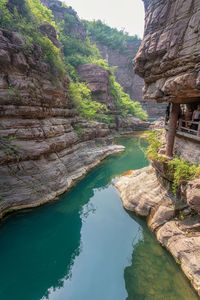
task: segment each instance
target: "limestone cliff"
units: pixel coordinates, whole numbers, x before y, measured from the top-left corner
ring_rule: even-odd
[[[115,75],[117,80],[123,88],[125,92],[129,94],[132,99],[141,103],[143,108],[147,111],[150,119],[155,119],[159,117],[164,115],[166,105],[164,104],[157,105],[156,102],[149,104],[148,101],[143,100],[142,91],[144,85],[144,81],[137,75],[135,73],[132,67],[132,61],[136,54],[140,45],[141,41],[136,39],[135,41],[128,41],[127,44],[126,50],[123,54],[119,49],[113,49],[109,47],[95,39],[96,38],[89,33],[88,34],[85,26],[80,20],[75,10],[71,7],[65,7],[61,1],[55,0],[42,0],[41,2],[46,6],[52,11],[56,21],[60,21],[66,19],[67,14],[69,18],[69,24],[65,28],[65,33],[70,36],[74,36],[84,42],[88,35],[100,51],[102,57],[108,61],[109,66],[117,66],[115,71]],[[69,16],[73,16],[73,22],[71,21]]]
[[[111,129],[124,130],[129,130],[146,128],[148,124],[144,122],[140,123],[139,119],[131,117],[127,118],[123,118],[120,114],[120,110],[118,109],[113,97],[110,93],[110,87],[109,80],[111,73],[106,68],[97,66],[97,60],[102,58],[95,45],[90,42],[89,37],[85,23],[80,20],[76,12],[70,7],[65,6],[61,1],[55,0],[42,0],[41,2],[51,10],[53,14],[58,27],[62,24],[62,28],[59,33],[63,48],[62,48],[65,60],[70,68],[74,68],[79,78],[76,77],[75,81],[80,80],[89,83],[89,87],[92,92],[92,99],[96,101],[104,104],[107,106],[109,115],[113,116],[113,121],[111,125]],[[124,77],[123,83],[127,82],[127,78],[129,77],[129,81],[133,71],[129,64],[129,69],[131,69],[131,73],[129,76],[123,75]],[[125,60],[121,61],[125,64],[124,72],[129,71],[126,65],[128,58],[124,56]],[[138,47],[134,45],[130,48],[131,55],[135,55],[131,52],[135,52]],[[141,95],[142,87],[141,84],[136,88]],[[73,80],[74,74],[70,74]],[[67,59],[70,57],[69,62]]]
[[[86,30],[73,9],[64,5],[60,1],[52,0],[44,0],[43,3],[53,10],[54,16],[41,4],[32,2],[32,6],[21,1],[10,0],[2,5],[6,19],[0,18],[1,25],[5,29],[0,29],[0,159],[0,217],[8,211],[28,207],[33,207],[49,201],[70,188],[74,182],[102,160],[106,155],[123,151],[125,147],[112,145],[111,130],[125,130],[141,129],[141,124],[148,125],[135,119],[124,120],[125,125],[120,123],[121,119],[116,118],[110,129],[106,123],[84,120],[74,106],[75,100],[69,97],[69,88],[70,80],[66,72],[67,65],[65,50],[68,46],[76,48],[80,47],[86,58],[88,53],[91,55],[93,49],[86,37]],[[84,63],[82,71],[87,74],[87,80],[91,86],[93,97],[100,102],[104,99],[108,107],[112,101],[109,92],[109,72],[93,64],[90,71]],[[54,26],[54,18],[62,28],[62,35],[58,40],[58,34]],[[94,77],[92,81],[88,81],[92,69]],[[11,22],[15,11],[15,23]],[[113,112],[115,107],[109,108],[109,113]],[[65,41],[65,49],[62,43],[62,37]],[[97,98],[98,92],[103,97]],[[68,26],[71,21],[74,26]]]
[[[84,175],[90,168],[99,163],[101,159],[112,153],[118,153],[124,149],[120,146],[114,146],[109,138],[105,138],[110,132],[107,126],[101,123],[91,123],[80,118],[68,95],[69,79],[66,75],[55,78],[51,72],[48,64],[44,62],[44,54],[40,46],[33,46],[27,50],[24,47],[24,40],[21,35],[5,30],[0,30],[0,115],[1,119],[0,127],[0,216],[10,210],[36,206],[54,198],[71,187],[75,180]]]
[[[53,14],[56,21],[63,20],[65,19],[66,15],[71,15],[73,19],[73,26],[71,26],[65,27],[65,33],[68,35],[74,35],[79,39],[83,41],[85,40],[86,36],[86,30],[82,23],[80,21],[76,12],[72,7],[68,7],[58,0],[41,0],[40,2],[44,5],[49,9],[51,10]]]
[[[126,118],[122,117],[119,110],[116,105],[113,96],[110,91],[110,71],[102,68],[97,65],[91,64],[84,64],[77,67],[77,71],[82,81],[89,83],[89,87],[92,94],[92,98],[96,101],[106,105],[108,109],[107,114],[112,117],[112,121],[109,127],[112,130],[123,131],[142,130],[149,127],[149,123],[145,121],[142,121],[136,117],[130,115]]]
[[[135,72],[145,80],[144,99],[154,99],[158,101],[163,101],[172,100],[175,102],[183,103],[191,101],[192,102],[196,101],[200,103],[200,4],[199,0],[145,0],[146,13],[145,22],[145,29],[144,38],[134,61],[135,67]]]
[[[144,86],[144,82],[142,78],[137,75],[134,71],[132,65],[132,61],[136,54],[139,48],[141,41],[139,40],[127,42],[127,48],[125,53],[121,53],[118,49],[113,49],[93,39],[101,53],[102,57],[108,61],[109,66],[117,66],[115,73],[116,78],[123,88],[125,92],[129,94],[131,98],[141,103],[143,108],[147,111],[150,119],[155,119],[160,117],[164,115],[166,107],[166,104],[160,104],[158,105],[155,101],[151,103],[143,99],[143,95],[142,91]]]

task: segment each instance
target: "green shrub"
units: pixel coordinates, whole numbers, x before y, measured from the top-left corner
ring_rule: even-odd
[[[44,57],[45,61],[49,63],[52,72],[58,73],[62,75],[64,74],[66,70],[65,67],[64,63],[61,58],[60,53],[60,49],[55,46],[50,39],[46,36],[42,36],[38,35],[35,40],[36,44],[37,43],[43,48],[45,56]]]
[[[67,59],[64,57],[64,59],[66,67],[67,72],[73,82],[77,82],[80,81],[79,75],[78,74],[75,68],[75,67],[68,63]]]
[[[7,1],[5,0],[0,0],[0,27],[5,28],[10,28],[12,21],[12,16],[8,9],[6,5],[7,3]]]
[[[78,111],[83,118],[90,120],[98,120],[102,113],[103,114],[107,111],[107,107],[104,105],[92,100],[91,95],[91,91],[88,87],[86,83],[82,83],[78,82],[75,83],[71,81],[69,90],[71,99],[74,103]]]
[[[29,16],[33,19],[31,20],[37,24],[38,24],[46,22],[50,24],[55,27],[54,17],[53,16],[51,10],[50,10],[45,6],[43,6],[40,2],[40,0],[25,0],[25,2],[29,10]]]
[[[154,159],[158,159],[160,158],[158,154],[159,149],[162,144],[160,140],[160,131],[158,131],[152,130],[154,131],[149,131],[147,134],[146,140],[147,140],[149,144],[146,153],[147,157],[151,160]]]
[[[127,33],[122,30],[117,30],[116,28],[112,28],[107,25],[100,20],[96,20],[98,21],[83,21],[84,25],[85,25],[90,36],[91,36],[96,40],[105,45],[113,49],[117,49],[121,51],[125,51],[127,48],[127,42],[132,41],[136,41],[140,39],[135,35],[136,36],[129,36],[128,33]]]
[[[71,65],[75,67],[81,64],[91,63],[91,58],[99,59],[101,57],[99,51],[95,46],[91,44],[88,38],[83,42],[77,36],[73,36],[67,35],[60,29],[61,30],[60,35],[60,39],[63,46],[63,50],[65,57],[66,62]],[[62,25],[63,28],[66,25]]]
[[[76,22],[76,18],[74,17],[75,16],[69,13],[65,13],[64,18],[65,23],[69,24],[69,26],[74,25]]]
[[[53,17],[52,12],[40,3],[40,0],[28,0],[14,1],[11,13],[6,6],[7,0],[0,0],[0,27],[11,30],[16,31],[22,34],[25,40],[24,48],[29,49],[33,45],[38,45],[42,47],[44,54],[44,60],[49,64],[54,75],[59,74],[63,75],[65,71],[65,67],[60,54],[60,49],[55,46],[47,36],[43,36],[40,30],[40,26],[45,23],[49,23],[53,26],[55,26],[55,22],[53,21]]]
[[[183,159],[177,157],[172,160],[168,162],[169,170],[169,171],[173,173],[173,182],[172,189],[173,187],[173,192],[176,193],[178,187],[183,180],[191,180],[200,175],[200,164],[199,166],[192,164],[191,164]]]
[[[142,120],[147,120],[147,116],[148,116],[144,110],[143,109],[140,103],[135,101],[131,100],[129,95],[124,92],[120,84],[118,83],[117,82],[113,73],[113,71],[111,71],[110,82],[110,93],[113,95],[115,102],[116,105],[120,111],[122,116],[125,117],[129,114],[139,117]]]
[[[166,156],[162,155],[159,154],[159,149],[162,145],[162,143],[160,139],[162,131],[163,130],[152,130],[154,131],[149,131],[146,138],[149,144],[146,152],[145,152],[147,156],[150,160],[157,160],[163,162],[165,162],[168,169],[168,175],[173,178],[172,189],[174,194],[176,194],[177,189],[183,180],[191,180],[195,178],[196,176],[200,175],[200,165],[191,164],[183,159],[181,158],[176,157],[171,160],[169,160]]]

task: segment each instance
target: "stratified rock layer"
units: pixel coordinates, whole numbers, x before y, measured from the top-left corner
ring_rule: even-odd
[[[190,197],[199,201],[200,203],[200,195],[195,194],[195,188],[198,189],[196,181],[190,183],[186,188],[186,194],[188,202],[184,201],[184,197],[177,202],[170,195],[163,184],[163,180],[151,165],[141,170],[133,171],[121,176],[115,185],[120,192],[120,194],[124,207],[128,210],[136,212],[139,215],[147,217],[148,226],[154,231],[159,242],[169,250],[175,259],[180,264],[183,271],[188,278],[195,289],[200,296],[200,216],[191,211],[190,203]]]
[[[123,88],[125,92],[129,94],[132,99],[141,103],[143,108],[147,111],[150,119],[155,119],[163,116],[166,108],[165,104],[150,103],[147,101],[143,100],[142,91],[144,85],[144,81],[137,75],[135,73],[132,66],[132,61],[136,54],[140,45],[141,41],[139,40],[132,41],[128,41],[126,49],[123,54],[119,49],[113,49],[95,40],[95,37],[91,36],[92,42],[96,45],[100,52],[103,58],[108,61],[109,66],[118,66],[114,72],[117,80]],[[66,20],[66,15],[70,15],[74,18],[73,24],[69,23],[64,29],[65,34],[73,37],[76,36],[76,38],[84,42],[87,35],[86,28],[80,20],[77,14],[72,7],[64,7],[61,1],[57,0],[42,0],[41,2],[51,10],[54,16],[56,21]]]
[[[146,110],[148,114],[150,119],[156,119],[160,117],[160,116],[164,116],[166,108],[166,104],[157,104],[156,101],[149,103],[149,101],[144,100],[142,92],[144,85],[143,79],[138,76],[134,71],[132,65],[132,61],[136,54],[139,48],[141,41],[137,41],[127,42],[127,48],[125,53],[121,53],[118,49],[113,49],[94,40],[93,40],[99,49],[102,57],[108,61],[109,66],[113,67],[117,66],[114,72],[117,80],[123,88],[125,92],[129,94],[132,99],[141,103],[144,110]]]
[[[115,103],[114,98],[110,91],[110,71],[104,69],[94,64],[84,64],[77,67],[77,71],[82,81],[87,82],[91,91],[92,99],[96,101],[106,105],[108,109],[107,113],[113,117],[113,121],[109,127],[116,130],[126,131],[141,130],[145,129],[149,127],[149,122],[142,121],[138,118],[131,115],[129,115],[125,118],[122,117],[120,112]]]
[[[55,0],[41,0],[40,2],[44,5],[49,9],[51,10],[53,14],[56,21],[64,20],[67,14],[68,15],[72,15],[75,22],[73,22],[73,26],[66,26],[64,29],[64,33],[71,36],[76,36],[76,38],[82,40],[82,42],[84,42],[86,37],[86,30],[82,23],[80,21],[76,11],[70,6],[70,7],[65,6],[67,5],[63,5],[63,1]]]
[[[145,2],[146,11],[145,24],[145,29],[144,38],[135,59],[135,72],[145,80],[144,99],[153,99],[160,101],[172,100],[175,102],[183,103],[196,101],[200,103],[200,14],[200,0],[150,0]]]
[[[67,76],[54,77],[49,67],[44,61],[44,56],[40,47],[33,47],[26,51],[23,46],[23,38],[18,34],[4,30],[0,30],[0,136],[0,216],[9,210],[36,206],[54,198],[71,187],[75,180],[82,176],[109,154],[122,152],[125,147],[112,145],[112,141],[108,137],[110,131],[106,125],[102,123],[88,122],[80,118],[68,95],[69,80]]]

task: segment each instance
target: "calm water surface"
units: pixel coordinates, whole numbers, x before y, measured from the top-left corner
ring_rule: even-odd
[[[137,137],[119,138],[118,143],[126,146],[126,151],[121,155],[108,158],[99,166],[92,171],[68,193],[62,196],[60,200],[27,213],[21,213],[12,216],[1,224],[0,229],[0,300],[126,300],[192,300],[198,298],[181,272],[169,254],[158,244],[153,235],[148,229],[144,220],[126,212],[123,208],[118,193],[112,183],[116,176],[130,169],[142,168],[148,164],[142,152],[139,148]]]

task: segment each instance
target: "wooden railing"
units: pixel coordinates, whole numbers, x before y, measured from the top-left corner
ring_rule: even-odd
[[[181,119],[179,119],[178,128],[179,131],[187,132],[187,133],[198,136],[199,138],[200,136],[200,121],[196,122],[192,121],[188,121]]]

